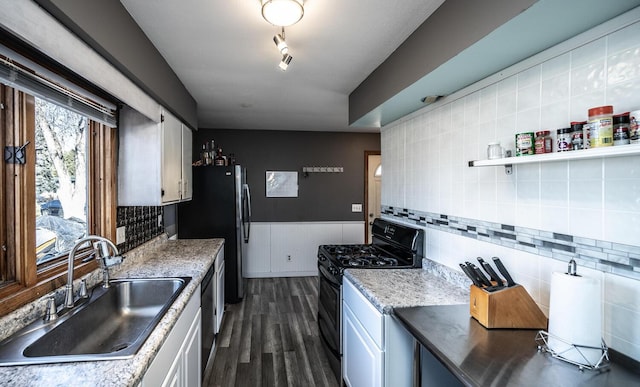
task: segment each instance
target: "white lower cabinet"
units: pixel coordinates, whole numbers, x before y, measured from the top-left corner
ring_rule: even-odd
[[[141,385],[145,387],[171,386],[180,387],[201,387],[201,326],[200,293],[198,289],[194,294],[158,352],[144,376]]]
[[[348,306],[344,305],[343,312],[344,339],[343,342],[343,371],[345,383],[350,387],[363,386],[377,387],[382,386],[384,352],[379,348],[366,331],[360,322]]]
[[[413,338],[391,315],[380,313],[370,301],[345,277],[343,281],[342,334],[343,351],[342,366],[343,378],[347,386],[353,387],[396,386],[411,386],[412,382],[413,348]]]

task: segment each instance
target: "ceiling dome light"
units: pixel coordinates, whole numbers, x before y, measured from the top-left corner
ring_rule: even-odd
[[[284,27],[292,25],[298,22],[304,16],[303,0],[261,0],[262,6],[262,15],[265,20],[276,26],[282,26]]]

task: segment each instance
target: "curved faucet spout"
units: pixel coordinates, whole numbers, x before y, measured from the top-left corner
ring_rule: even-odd
[[[88,242],[94,241],[101,242],[99,247],[97,256],[101,259],[101,263],[107,284],[108,284],[108,266],[105,261],[106,259],[110,257],[108,250],[107,245],[112,249],[115,256],[119,256],[118,250],[115,244],[108,239],[97,235],[89,235],[78,240],[73,247],[68,256],[68,268],[66,290],[65,301],[64,306],[68,308],[72,308],[75,302],[74,298],[73,285],[74,263],[76,251]]]

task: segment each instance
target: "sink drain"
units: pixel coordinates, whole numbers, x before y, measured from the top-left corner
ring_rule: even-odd
[[[124,349],[130,346],[132,344],[128,343],[118,343],[111,348],[111,352],[116,352]]]

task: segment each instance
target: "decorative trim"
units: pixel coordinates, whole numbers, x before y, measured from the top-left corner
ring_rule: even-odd
[[[164,232],[164,227],[163,222],[158,222],[158,217],[164,218],[163,206],[127,206],[117,208],[117,227],[126,226],[125,230],[126,238],[125,242],[117,246],[121,253],[129,251],[158,236]]]
[[[578,265],[626,277],[640,280],[640,247],[612,242],[586,238],[553,232],[453,216],[392,207],[383,205],[382,210],[383,215],[405,222],[432,229],[482,241],[566,262],[573,258]]]

